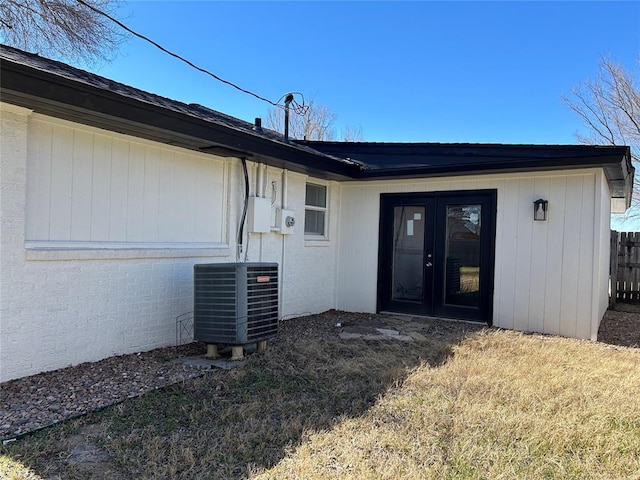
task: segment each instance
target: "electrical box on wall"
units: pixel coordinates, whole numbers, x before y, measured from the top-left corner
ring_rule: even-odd
[[[278,209],[276,217],[277,221],[277,226],[281,234],[290,234],[294,233],[294,229],[296,221],[294,211],[282,209]]]
[[[249,232],[258,233],[269,233],[271,230],[271,203],[269,199],[258,197],[249,197],[249,200],[247,210],[247,228]]]

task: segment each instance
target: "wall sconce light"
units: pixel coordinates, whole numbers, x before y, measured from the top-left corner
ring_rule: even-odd
[[[547,221],[548,200],[539,199],[533,202],[534,206],[534,221]]]

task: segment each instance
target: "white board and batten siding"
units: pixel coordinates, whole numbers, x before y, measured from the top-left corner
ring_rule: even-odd
[[[35,115],[30,120],[26,236],[27,246],[43,246],[43,242],[56,242],[57,247],[80,245],[90,241],[93,249],[102,243],[111,248],[115,245],[135,246],[139,244],[156,247],[177,244],[218,246],[227,240],[223,237],[225,193],[224,182],[224,160],[94,129]]]
[[[596,198],[594,219],[600,219],[601,223],[599,232],[596,225],[596,235],[595,240],[596,244],[596,248],[594,256],[595,268],[593,279],[593,289],[594,295],[592,303],[595,314],[592,318],[592,339],[595,340],[600,323],[609,305],[609,284],[610,262],[610,218],[612,211],[612,205],[616,202],[610,198],[610,190],[604,175],[601,175],[598,182],[596,179],[596,190],[600,190]]]
[[[347,183],[342,186],[337,309],[374,312],[376,308],[380,193],[436,192],[441,191],[497,189],[497,200],[493,312],[493,324],[499,327],[589,339],[595,339],[600,320],[606,308],[608,272],[609,190],[603,173],[599,168],[568,171],[413,180]],[[541,222],[533,221],[533,201],[541,197],[549,201],[548,221]]]

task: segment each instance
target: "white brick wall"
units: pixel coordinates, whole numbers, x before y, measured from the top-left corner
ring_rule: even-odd
[[[295,233],[290,235],[281,235],[277,233],[262,234],[256,233],[249,234],[249,249],[246,258],[249,261],[277,262],[280,266],[284,265],[284,274],[281,273],[282,305],[281,315],[286,317],[321,312],[335,307],[335,290],[337,235],[340,189],[339,185],[332,183],[326,183],[330,194],[328,211],[329,225],[328,240],[312,241],[304,240],[304,213],[305,185],[308,177],[304,175],[288,172],[288,191],[286,208],[294,211],[296,220]],[[277,195],[272,206],[273,211],[281,207],[282,170],[274,168],[267,168],[266,197],[271,199],[272,182],[275,182]],[[234,192],[242,191],[240,163],[235,161],[230,173],[236,181],[230,190]],[[233,213],[234,223],[241,208],[237,197],[230,202]],[[250,195],[255,195],[255,186],[252,181]],[[275,214],[271,225],[275,226]],[[317,179],[312,180],[317,183]]]
[[[235,241],[244,188],[240,160],[226,159],[226,201],[224,216],[228,248],[201,250],[90,250],[33,250],[25,248],[26,195],[28,155],[29,111],[3,104],[0,179],[0,382],[84,362],[174,344],[176,316],[192,310],[193,263],[236,262]],[[330,239],[323,242],[306,242],[303,233],[305,176],[289,172],[287,207],[295,211],[298,222],[295,233],[285,237],[277,233],[251,234],[247,256],[248,261],[273,261],[285,267],[281,274],[282,296],[281,315],[286,316],[319,312],[335,307],[335,257],[337,238],[339,187],[330,184]],[[265,194],[271,199],[273,181],[277,191],[272,208],[273,212],[281,205],[282,173],[280,169],[268,168]],[[250,164],[251,194],[255,194],[255,166]],[[123,136],[112,134],[121,140]]]
[[[0,186],[0,380],[17,376],[15,372],[7,377],[5,373],[16,369],[9,367],[11,351],[9,344],[10,338],[26,338],[26,328],[17,321],[21,313],[19,302],[24,295],[18,284],[22,276],[23,268],[23,253],[21,249],[24,241],[24,216],[19,213],[24,211],[25,196],[24,187],[26,176],[26,155],[28,110],[6,105],[0,105]]]

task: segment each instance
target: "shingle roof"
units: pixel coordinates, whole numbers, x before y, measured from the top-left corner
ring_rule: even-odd
[[[0,45],[0,62],[11,61],[76,82],[80,82],[98,89],[112,92],[119,95],[178,112],[252,133],[253,124],[197,104],[187,104],[138,89],[60,62],[4,45]],[[265,129],[264,135],[275,140],[279,140],[277,132],[269,132]]]
[[[630,200],[634,172],[629,147],[618,146],[467,144],[286,141],[280,133],[263,128],[257,130],[253,124],[197,104],[188,104],[150,93],[53,60],[0,44],[0,100],[30,108],[34,111],[123,133],[209,153],[252,157],[258,161],[324,178],[339,180],[357,180],[423,177],[595,167],[602,167],[606,173],[612,195]]]
[[[114,127],[118,120],[141,123],[141,119],[132,119],[126,109],[132,110],[144,104],[155,111],[172,112],[180,116],[187,117],[207,125],[219,127],[235,132],[246,140],[252,139],[267,142],[291,153],[304,153],[311,158],[321,162],[324,169],[330,171],[333,163],[339,175],[344,170],[357,169],[352,163],[314,150],[309,147],[286,141],[280,133],[264,128],[257,129],[254,124],[242,120],[198,104],[187,104],[138,89],[77,68],[5,45],[0,45],[0,63],[2,88],[1,95],[2,100],[22,105],[40,112],[64,117],[101,127]],[[209,143],[259,157],[261,153],[242,148],[237,144],[228,145],[211,137]],[[114,104],[100,105],[88,96],[101,97],[119,98],[120,108]],[[168,130],[172,127],[169,121],[159,122],[151,127]],[[189,148],[207,148],[207,144],[195,141],[191,144],[180,145]],[[123,133],[139,134],[142,132],[120,128]],[[73,87],[65,96],[62,83]],[[162,134],[148,137],[162,142]],[[106,116],[113,117],[107,125],[103,125]],[[42,81],[47,81],[50,85],[41,85]],[[177,143],[175,138],[170,140],[172,144]],[[29,81],[25,83],[24,78],[29,76]],[[36,80],[41,80],[39,85]]]

